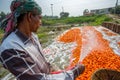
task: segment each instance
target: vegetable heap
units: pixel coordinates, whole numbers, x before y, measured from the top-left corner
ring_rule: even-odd
[[[73,28],[67,31],[58,37],[58,41],[66,43],[75,42],[77,43],[77,45],[72,52],[72,54],[70,60],[70,65],[68,66],[73,66],[77,64],[78,64],[79,60],[80,61],[84,64],[86,68],[84,73],[79,76],[76,80],[90,80],[91,76],[95,70],[96,71],[98,69],[102,68],[106,68],[115,70],[120,71],[120,54],[119,50],[120,51],[120,36],[117,34],[113,32],[108,30],[108,29],[101,27],[102,28],[92,27],[89,26],[87,27]],[[115,46],[119,46],[118,48],[114,50],[114,48],[110,47],[110,43],[111,45],[113,41],[116,41],[118,41],[113,43],[117,43],[113,45]],[[117,50],[119,54],[116,54],[115,50]],[[114,38],[112,37],[115,37],[114,40],[110,40],[110,39]],[[118,38],[119,38],[118,40],[115,39]],[[105,36],[106,38],[106,39],[104,38]],[[84,59],[79,59],[82,58]],[[104,36],[103,34],[104,32]],[[107,38],[108,36],[108,40]],[[84,57],[81,57],[82,56]]]

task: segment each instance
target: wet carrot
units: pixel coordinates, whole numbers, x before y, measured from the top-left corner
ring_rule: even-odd
[[[120,71],[120,56],[116,55],[113,51],[111,47],[110,49],[109,42],[110,41],[105,40],[103,37],[103,35],[92,27],[85,27],[80,30],[79,28],[72,29],[65,33],[61,36],[59,37],[59,41],[66,42],[64,43],[72,42],[76,42],[77,44],[76,48],[73,50],[71,60],[74,59],[73,62],[72,60],[70,66],[73,66],[78,63],[80,56],[81,55],[85,53],[81,53],[82,47],[84,50],[84,46],[86,48],[88,47],[83,45],[86,45],[90,46],[91,49],[88,52],[87,50],[88,54],[87,52],[88,55],[84,58],[82,62],[85,66],[86,68],[83,74],[82,74],[75,80],[90,80],[92,73],[98,69],[103,68],[113,69],[116,70]],[[114,34],[112,33],[111,33],[107,30],[103,30],[107,32],[105,33],[111,36]],[[94,32],[93,36],[86,35],[92,32],[93,34]],[[95,38],[93,39],[89,38],[91,37]],[[94,44],[90,43],[93,42],[94,42]],[[93,40],[90,42],[89,40]],[[120,44],[120,42],[117,43]],[[73,33],[75,34],[72,34]]]

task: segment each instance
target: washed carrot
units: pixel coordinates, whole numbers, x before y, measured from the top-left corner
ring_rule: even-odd
[[[82,27],[81,29],[79,28],[75,28],[71,29],[62,35],[58,38],[59,41],[67,43],[72,42],[76,42],[77,44],[76,48],[72,51],[71,62],[70,66],[73,66],[77,64],[79,60],[81,54],[82,55],[86,55],[82,61],[82,62],[85,66],[86,68],[83,74],[82,74],[75,80],[90,80],[91,76],[95,70],[96,71],[98,69],[102,68],[106,68],[115,70],[120,71],[120,56],[119,56],[113,52],[112,48],[109,45],[109,40],[108,42],[105,38],[104,40],[102,33],[97,31],[94,27]],[[110,36],[117,35],[114,33],[109,32],[109,30],[105,30],[104,28],[105,33]],[[117,43],[120,45],[120,42]]]
[[[80,28],[74,28],[72,29],[71,29],[65,33],[63,35],[59,36],[58,41],[61,41],[66,43],[71,42],[76,42],[77,44],[76,48],[71,52],[73,53],[70,60],[72,60],[70,62],[72,63],[70,65],[71,67],[76,65],[79,59],[80,53],[81,44],[83,44],[81,42],[82,38],[81,40]]]

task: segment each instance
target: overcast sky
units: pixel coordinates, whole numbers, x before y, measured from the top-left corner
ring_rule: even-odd
[[[69,12],[70,14],[70,16],[78,16],[83,15],[83,11],[86,9],[90,10],[95,9],[99,9],[103,8],[114,7],[116,2],[116,0],[34,0],[38,2],[37,3],[41,6],[43,10],[42,9],[43,14],[41,15],[52,15],[51,8],[51,4],[53,4],[53,15],[55,15],[59,16],[59,15],[62,10],[62,6],[64,10],[64,12]],[[3,11],[7,13],[7,12],[11,12],[10,11],[9,7],[12,0],[0,0],[0,11]],[[120,5],[120,0],[118,1],[119,3]]]

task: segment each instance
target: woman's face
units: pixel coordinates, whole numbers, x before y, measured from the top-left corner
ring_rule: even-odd
[[[40,27],[42,23],[41,20],[42,16],[39,14],[33,14],[31,15],[31,19],[30,28],[31,32],[37,32],[38,28]]]

